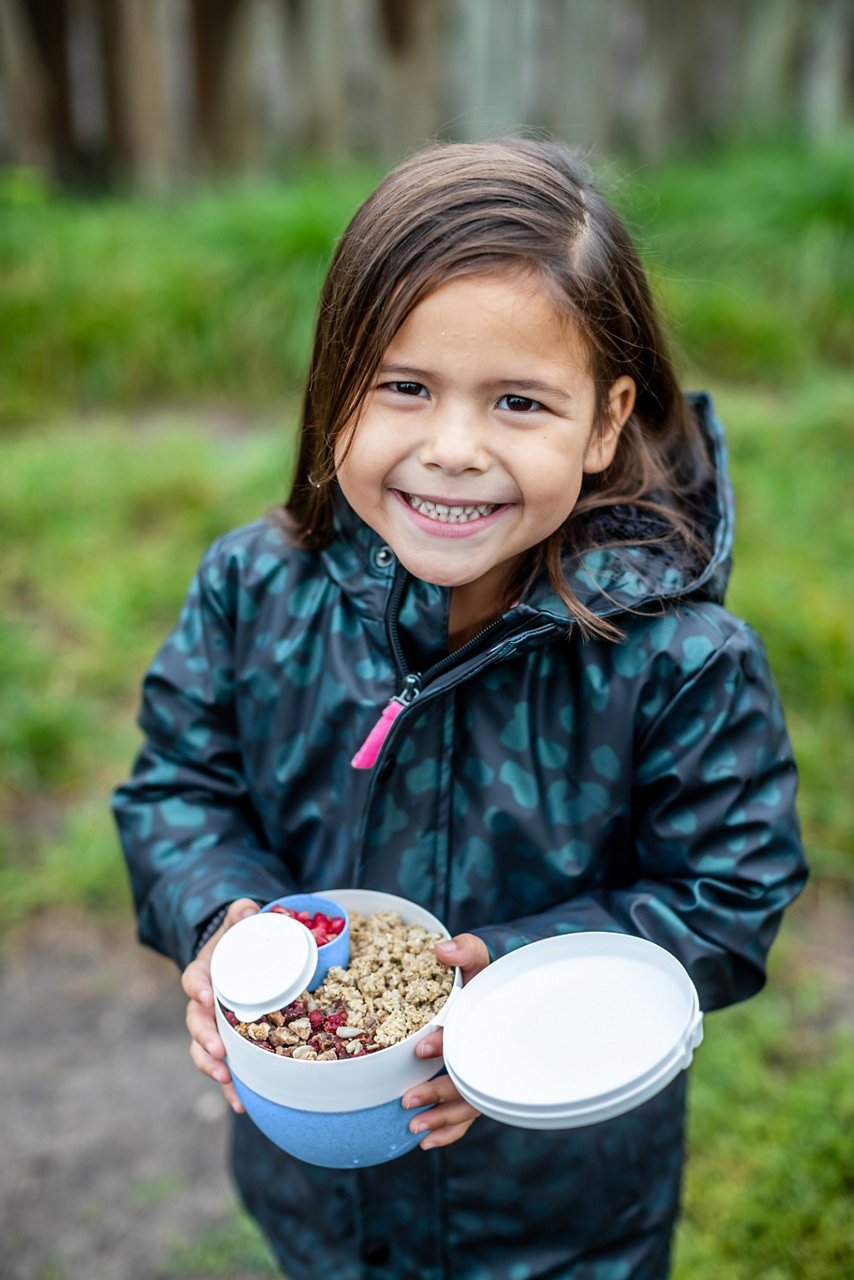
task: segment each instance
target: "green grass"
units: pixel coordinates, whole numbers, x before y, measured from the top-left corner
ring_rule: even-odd
[[[705,1038],[692,1067],[688,1173],[676,1254],[675,1280],[839,1280],[854,1263],[854,1217],[850,1210],[854,1187],[854,1151],[850,1139],[854,1118],[854,1036],[829,1033],[821,1022],[821,995],[813,986],[791,986],[782,979],[748,1004],[708,1017]]]
[[[138,741],[133,722],[140,675],[173,624],[189,580],[206,545],[229,526],[254,518],[283,494],[289,459],[288,433],[279,424],[213,432],[200,421],[166,418],[155,425],[136,429],[118,418],[21,432],[5,437],[6,466],[0,471],[0,510],[7,539],[0,568],[0,697],[0,755],[5,765],[0,782],[0,929],[24,922],[31,911],[69,901],[107,910],[126,903],[125,882],[107,809],[107,794],[126,772]]]
[[[292,396],[302,383],[317,290],[336,238],[378,174],[354,170],[334,174],[305,171],[286,183],[242,185],[155,202],[134,199],[98,202],[50,197],[19,174],[0,175],[0,351],[0,425],[39,421],[48,415],[107,405],[188,401],[224,395],[243,404],[266,405]],[[686,373],[737,381],[794,381],[816,369],[844,364],[854,346],[854,255],[850,250],[854,216],[848,138],[810,152],[793,146],[757,148],[627,174],[602,172],[607,190],[630,222],[672,315]]]
[[[354,206],[369,190],[373,179],[356,173],[342,178],[305,176],[288,186],[240,187],[153,203],[132,199],[95,202],[46,197],[9,177],[0,187],[0,349],[4,354],[0,377],[0,423],[36,422],[48,415],[106,405],[189,400],[217,395],[253,405],[291,397],[301,384],[318,289],[333,245]]]
[[[854,190],[850,178],[851,137],[818,151],[786,146],[750,147],[636,172],[614,184],[610,193],[630,223],[673,320],[686,374],[738,382],[792,385],[811,372],[831,366],[848,369],[854,344]]]
[[[265,1241],[252,1221],[244,1213],[237,1213],[231,1221],[215,1229],[208,1229],[197,1239],[183,1243],[174,1250],[162,1273],[164,1277],[201,1277],[205,1280],[217,1276],[233,1277],[239,1275],[244,1280],[257,1276],[282,1275],[274,1262]]]

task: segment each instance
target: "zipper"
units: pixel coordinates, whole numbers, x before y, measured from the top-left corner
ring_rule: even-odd
[[[470,652],[504,624],[503,617],[495,620],[450,654],[434,663],[424,672],[406,672],[407,660],[397,629],[397,617],[409,574],[404,570],[398,574],[392,587],[387,616],[387,634],[398,671],[403,676],[401,691],[392,698],[381,711],[380,716],[351,760],[351,767],[359,769],[372,768],[397,716],[418,696],[425,685],[459,662],[460,658]]]

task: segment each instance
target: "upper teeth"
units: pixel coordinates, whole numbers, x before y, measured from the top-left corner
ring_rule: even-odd
[[[440,522],[465,522],[482,517],[489,514],[496,509],[496,504],[461,505],[457,506],[432,502],[407,493],[407,499],[410,505],[420,513]]]

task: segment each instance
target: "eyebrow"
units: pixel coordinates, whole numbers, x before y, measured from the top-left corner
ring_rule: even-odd
[[[575,396],[565,388],[536,379],[511,377],[486,379],[481,385],[487,389],[510,388],[514,391],[529,391],[551,396],[556,396],[568,401],[575,400]],[[415,367],[393,364],[381,364],[377,373],[383,376],[394,375],[396,379],[423,382],[429,382],[436,376],[429,371]]]

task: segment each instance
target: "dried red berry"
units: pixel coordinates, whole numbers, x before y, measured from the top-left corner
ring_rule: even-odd
[[[323,1011],[319,1010],[314,1010],[309,1013],[309,1020],[313,1030],[318,1030],[324,1027],[324,1023],[325,1021]]]

